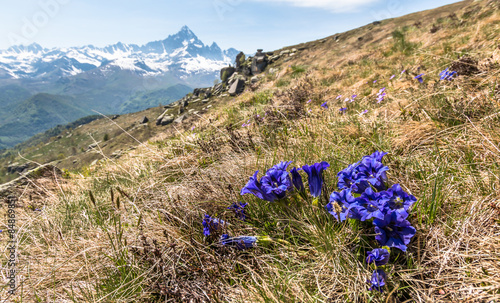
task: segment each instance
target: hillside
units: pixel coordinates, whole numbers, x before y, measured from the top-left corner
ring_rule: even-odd
[[[242,93],[201,94],[199,90],[168,106],[115,117],[107,117],[49,134],[35,146],[21,146],[23,158],[36,159],[75,147],[75,155],[63,155],[53,164],[65,170],[49,169],[35,171],[0,193],[16,204],[18,290],[15,295],[1,294],[12,301],[111,302],[495,302],[500,300],[500,165],[500,96],[498,82],[500,67],[500,3],[492,0],[467,1],[375,23],[344,33],[262,54],[270,64],[257,76],[238,74],[231,81],[247,83]],[[163,118],[176,119],[187,113],[184,119],[162,125]],[[375,257],[374,250],[391,248]],[[8,238],[5,232],[1,242],[7,245]],[[371,278],[374,271],[384,280]],[[154,122],[164,112],[159,126]],[[13,151],[8,161],[17,161]]]

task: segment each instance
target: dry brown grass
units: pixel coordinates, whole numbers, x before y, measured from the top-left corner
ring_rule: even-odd
[[[500,129],[498,96],[491,93],[499,73],[490,70],[474,79],[461,77],[450,83],[431,81],[451,60],[435,61],[447,56],[435,42],[446,38],[457,50],[471,47],[457,32],[482,31],[483,22],[467,24],[462,28],[445,27],[432,36],[427,27],[409,32],[409,39],[422,39],[424,46],[409,57],[394,54],[386,56],[369,48],[379,44],[382,51],[389,51],[393,41],[381,38],[390,35],[394,25],[384,24],[371,35],[373,39],[352,57],[365,59],[362,66],[341,61],[353,49],[340,47],[357,38],[358,33],[341,42],[328,41],[310,48],[292,60],[290,64],[308,66],[308,71],[298,76],[293,76],[293,69],[282,66],[278,78],[291,80],[289,86],[276,88],[277,78],[270,77],[253,92],[246,92],[235,100],[200,117],[194,132],[172,129],[116,160],[108,159],[59,183],[41,183],[47,194],[43,196],[44,211],[35,213],[23,206],[18,209],[19,243],[18,282],[22,282],[16,297],[28,301],[68,302],[79,301],[102,302],[160,302],[363,302],[494,302],[500,300],[500,191]],[[332,164],[325,176],[327,195],[335,189],[336,172],[375,150],[386,150],[391,179],[419,199],[409,219],[418,231],[406,254],[399,254],[389,269],[389,285],[384,295],[367,292],[366,280],[371,273],[363,263],[365,249],[371,245],[372,231],[347,224],[338,224],[327,214],[309,205],[281,206],[277,203],[268,205],[251,197],[241,197],[239,191],[256,169],[263,170],[282,160],[291,159],[296,166],[323,160]],[[268,235],[290,243],[280,242],[243,252],[217,247],[215,237],[203,238],[201,222],[204,213],[217,215],[231,223],[225,231],[233,234]],[[250,203],[248,223],[238,222],[226,208],[232,203],[242,199]],[[424,86],[405,73],[389,83],[388,78],[400,70],[400,65],[415,74],[422,65],[429,75]],[[478,59],[494,56],[497,51],[494,43],[480,40],[481,49],[473,49]],[[388,98],[379,105],[373,100],[380,85],[365,84],[375,77],[387,88]],[[361,94],[354,103],[332,100],[339,94],[349,96],[355,93]],[[485,20],[491,23],[500,18],[497,12]],[[338,108],[348,105],[347,114],[340,114]],[[112,259],[123,255],[125,265]],[[249,119],[252,125],[246,128],[239,127]],[[328,111],[318,106],[328,100]],[[121,271],[134,274],[128,279]],[[89,195],[89,190],[94,194],[95,205]],[[120,229],[114,230],[118,217]]]

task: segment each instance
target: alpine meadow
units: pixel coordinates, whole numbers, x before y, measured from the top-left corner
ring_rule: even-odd
[[[191,86],[165,79],[169,88],[127,92],[127,101],[120,99],[120,116],[80,109],[73,97],[41,94],[33,96],[13,85],[8,93],[26,101],[24,115],[47,98],[76,119],[94,114],[68,125],[59,125],[20,144],[0,152],[2,181],[10,181],[0,186],[3,222],[1,229],[4,275],[0,298],[6,302],[420,302],[500,302],[500,2],[496,0],[468,0],[371,24],[318,40],[249,55],[230,49],[235,58],[228,67],[228,52],[217,47],[217,62],[227,67],[192,75]],[[15,289],[8,287],[9,248],[15,247]],[[215,73],[221,79],[209,87],[193,89]],[[9,223],[15,213],[15,240],[12,246]],[[168,92],[168,102],[157,103]],[[186,26],[182,31],[195,37]]]

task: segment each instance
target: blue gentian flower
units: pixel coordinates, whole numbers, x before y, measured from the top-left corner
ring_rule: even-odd
[[[383,157],[388,154],[387,152],[377,151],[374,152],[374,153],[368,156],[369,157],[373,158],[380,162],[381,162]]]
[[[345,189],[340,192],[334,192],[330,195],[329,204],[325,205],[325,209],[331,214],[339,221],[342,222],[348,218],[357,219],[361,219],[361,217],[357,211],[356,212],[356,207],[360,205],[357,204],[357,199],[353,196],[350,189]]]
[[[389,168],[383,164],[375,158],[370,156],[362,158],[361,162],[357,168],[358,173],[356,177],[358,182],[358,180],[365,180],[367,181],[378,190],[385,190],[385,183],[387,180],[386,172]]]
[[[382,289],[384,285],[385,287],[385,280],[387,279],[386,274],[382,269],[378,269],[373,272],[370,282],[371,284],[370,291],[376,290],[382,292],[384,291]]]
[[[328,109],[328,106],[326,100],[322,105],[321,103],[321,107],[326,108],[324,109]]]
[[[243,195],[248,193],[252,194],[261,199],[272,202],[277,199],[285,198],[286,191],[292,190],[293,186],[288,171],[286,170],[288,166],[292,161],[283,161],[269,169],[263,177],[259,181],[257,178],[258,171],[252,176],[247,184],[243,188],[239,194]]]
[[[423,83],[424,82],[423,77],[425,75],[423,72],[422,74],[415,76],[414,79],[416,79],[421,83]]]
[[[394,77],[395,79],[395,75],[392,75],[390,78],[391,81]]]
[[[360,113],[360,116],[365,114],[369,111],[366,109]]]
[[[442,71],[439,75],[440,75],[440,80],[446,80],[450,81],[454,79],[452,78],[457,75],[457,72],[455,71],[449,71],[449,70],[447,67],[446,69]]]
[[[368,264],[375,263],[376,266],[382,266],[387,264],[389,260],[390,255],[387,249],[381,248],[377,248],[370,251],[368,251],[366,261]]]
[[[291,179],[289,174],[287,168],[292,161],[283,161],[269,169],[266,173],[261,179],[262,189],[268,194],[274,194],[279,200],[285,197],[287,191],[291,190],[293,187]]]
[[[223,234],[220,239],[220,244],[224,246],[233,247],[234,247],[240,250],[244,250],[250,248],[255,247],[257,242],[257,237],[253,236],[243,236],[231,237],[227,234]]]
[[[313,197],[318,197],[320,196],[323,183],[323,171],[330,167],[330,164],[324,161],[323,162],[314,164],[310,166],[306,165],[302,166],[302,169],[307,173],[308,177],[308,181],[310,192]]]
[[[277,199],[277,196],[273,193],[268,193],[262,186],[261,182],[258,181],[257,175],[259,171],[256,171],[249,181],[242,189],[240,193],[241,195],[248,194],[252,194],[261,199],[267,201],[272,202]]]
[[[366,188],[370,186],[366,179],[359,178],[359,173],[358,168],[361,162],[360,161],[351,165],[350,165],[345,169],[341,171],[337,174],[338,180],[337,186],[340,191],[347,188],[351,189],[353,193],[359,193],[359,194],[363,193]]]
[[[207,214],[206,213],[202,223],[204,228],[203,232],[205,236],[208,236],[212,234],[212,233],[216,233],[225,226],[226,222],[220,219],[211,217]]]
[[[227,209],[234,211],[235,214],[237,218],[243,221],[247,220],[246,219],[246,213],[244,208],[248,205],[248,203],[238,202],[239,203],[234,203]]]
[[[298,191],[302,192],[305,190],[301,175],[299,173],[300,168],[292,168],[290,172],[292,176],[292,182],[294,186]]]
[[[401,219],[395,211],[389,211],[385,216],[383,220],[375,218],[373,224],[375,225],[376,239],[381,246],[385,246],[397,248],[405,252],[409,243],[411,239],[416,233],[416,229],[412,227],[409,221]]]
[[[390,209],[395,211],[401,219],[406,219],[408,216],[408,212],[410,208],[417,200],[413,195],[410,195],[403,190],[399,184],[395,184],[383,194],[387,197],[387,204]]]
[[[345,106],[344,108],[340,108],[339,111],[342,113],[344,113],[347,109]]]
[[[357,213],[361,216],[360,220],[363,221],[369,220],[373,218],[377,218],[383,220],[385,217],[385,212],[387,200],[384,196],[379,193],[373,191],[371,187],[365,188],[365,190],[357,200],[357,205],[352,208],[355,208]]]

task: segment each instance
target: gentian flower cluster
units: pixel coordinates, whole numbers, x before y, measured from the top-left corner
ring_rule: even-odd
[[[329,203],[324,208],[340,222],[349,219],[353,219],[365,222],[370,220],[374,226],[377,242],[385,248],[368,251],[367,263],[373,263],[377,266],[385,265],[389,259],[389,248],[397,248],[405,252],[411,239],[415,235],[416,230],[407,219],[412,205],[417,201],[415,197],[406,193],[398,183],[387,189],[387,172],[389,168],[382,163],[382,159],[387,153],[377,151],[371,155],[363,157],[361,161],[353,164],[338,173],[338,182],[337,186],[339,191],[331,194]],[[376,269],[371,280],[373,290],[381,290],[385,283],[386,276],[382,269]]]
[[[319,198],[323,184],[323,171],[331,165],[326,162],[316,163],[312,165],[305,165],[300,168],[294,168],[290,170],[290,174],[287,170],[291,162],[292,161],[284,161],[270,168],[262,178],[259,181],[257,177],[259,171],[257,170],[240,192],[241,195],[248,194],[252,194],[260,199],[272,202],[276,200],[285,198],[286,194],[294,190],[294,188],[301,193],[305,192],[305,188],[299,171],[302,170],[308,175],[308,183],[311,195],[315,198]]]
[[[456,71],[449,71],[449,70],[447,67],[446,69],[442,71],[439,75],[440,75],[440,80],[446,80],[450,81],[454,79],[454,76],[458,75]]]

